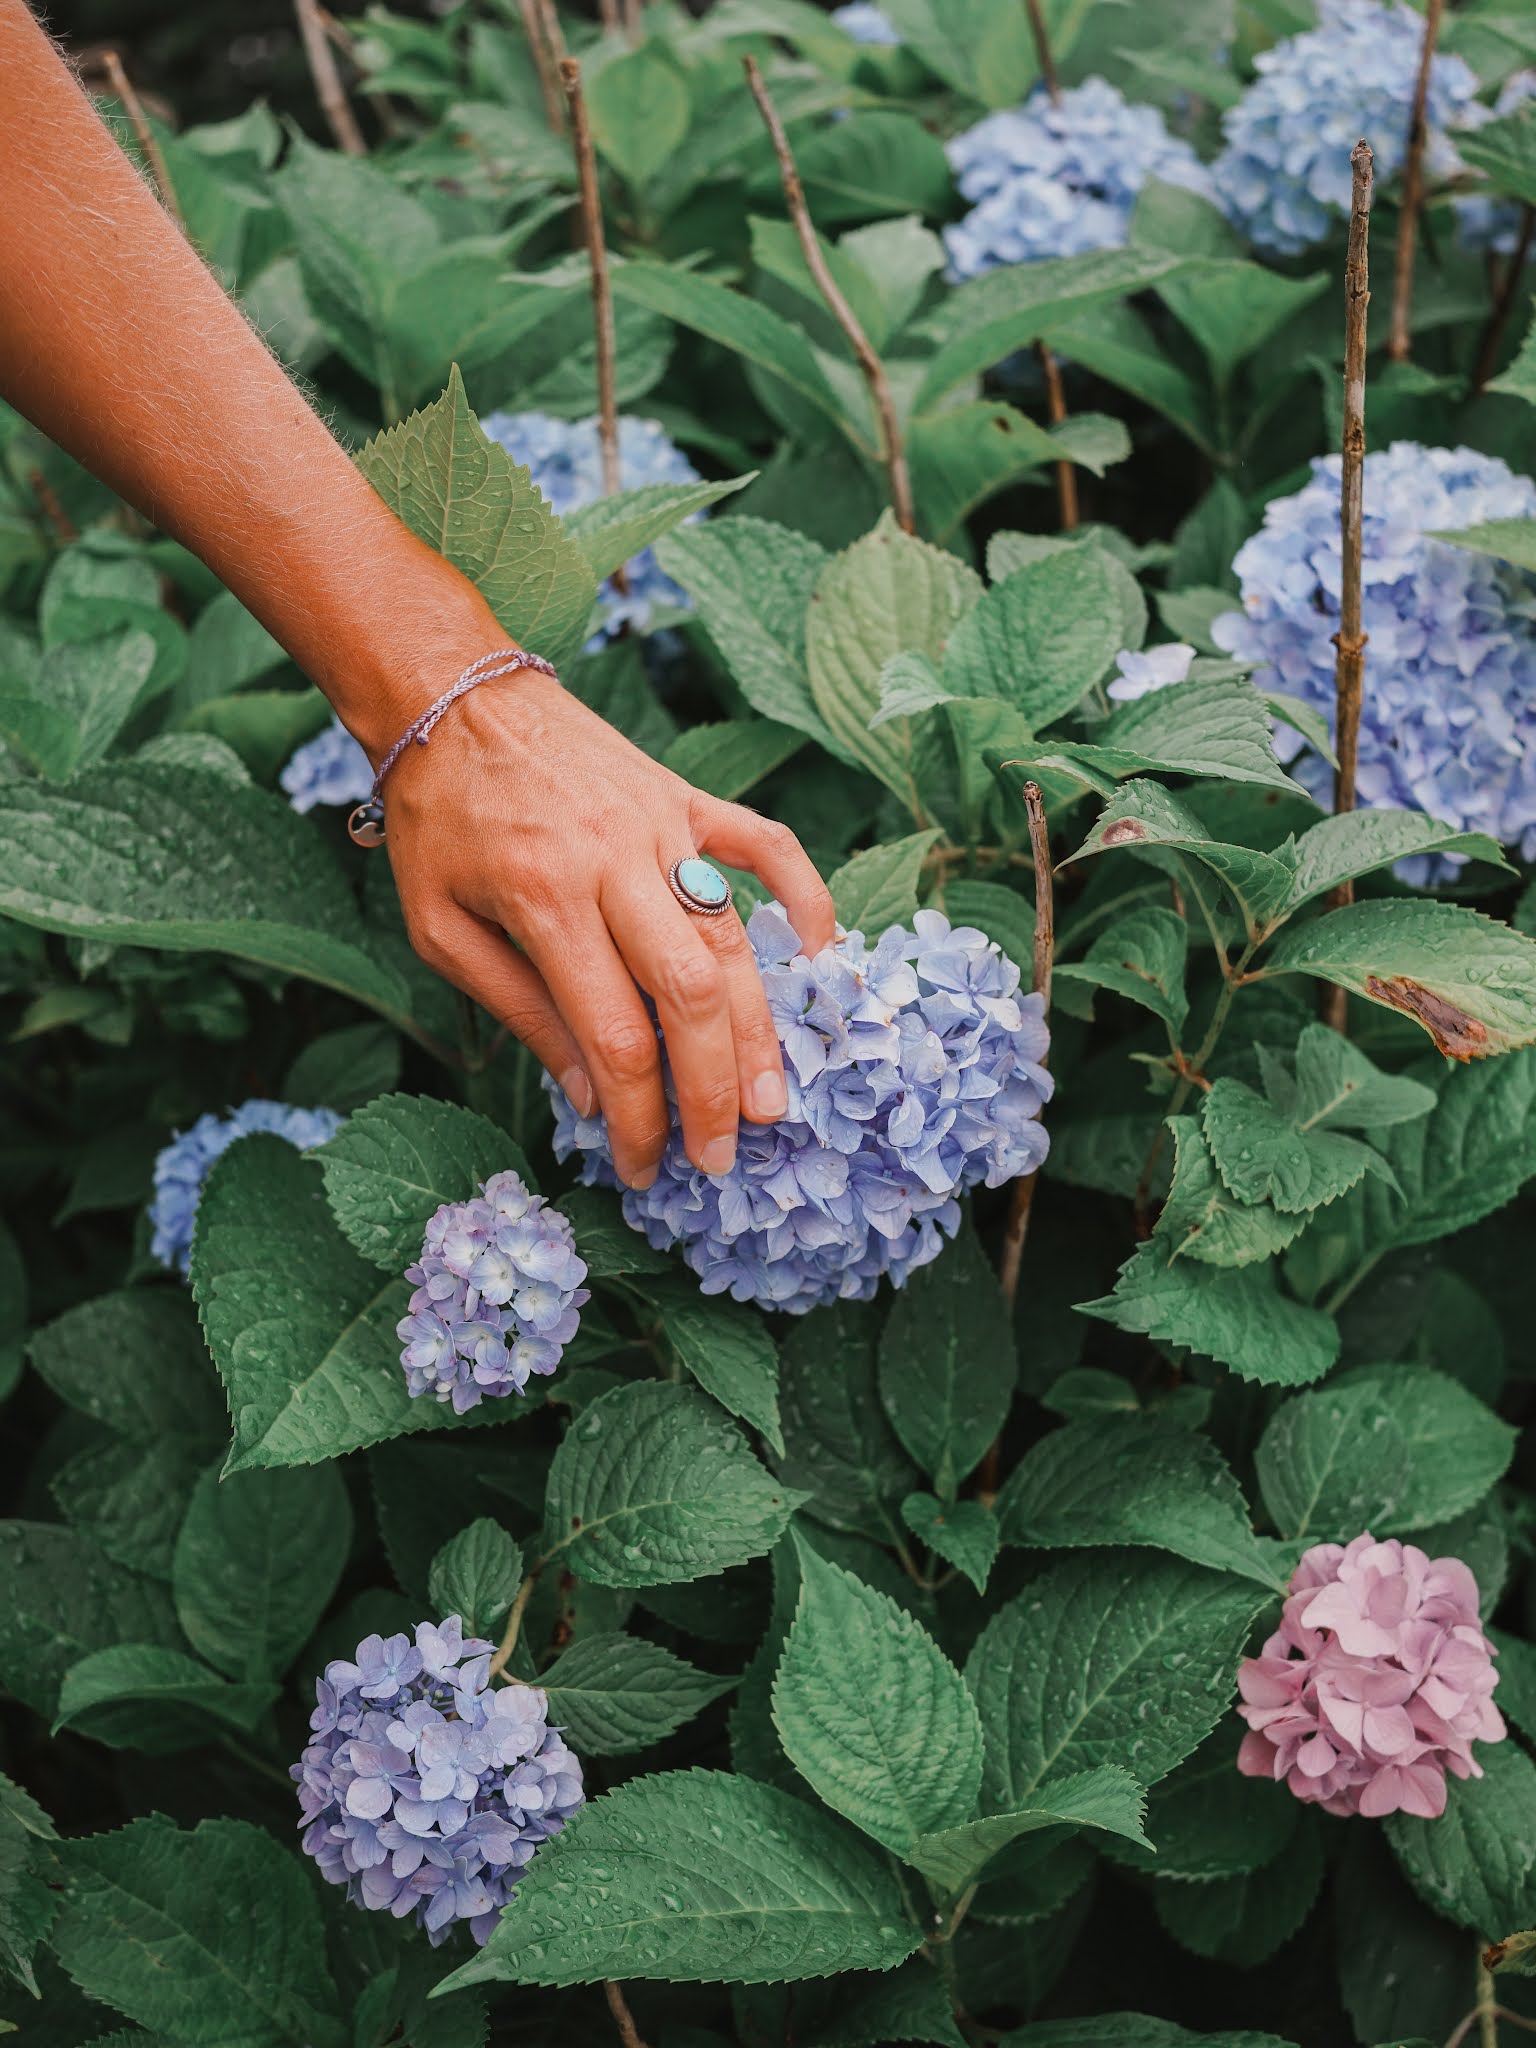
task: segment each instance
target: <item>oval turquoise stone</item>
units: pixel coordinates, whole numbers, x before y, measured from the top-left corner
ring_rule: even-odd
[[[728,881],[713,864],[699,857],[691,857],[678,864],[677,880],[684,892],[701,904],[716,905],[727,901],[730,893]]]

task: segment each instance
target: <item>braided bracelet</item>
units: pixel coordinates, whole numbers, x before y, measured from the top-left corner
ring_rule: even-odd
[[[376,847],[386,838],[382,784],[404,749],[413,743],[425,745],[437,723],[454,703],[480,683],[527,668],[555,679],[556,671],[547,660],[522,650],[503,648],[482,656],[464,670],[455,683],[414,720],[383,756],[373,780],[369,799],[354,809],[347,821],[348,834],[360,847]]]

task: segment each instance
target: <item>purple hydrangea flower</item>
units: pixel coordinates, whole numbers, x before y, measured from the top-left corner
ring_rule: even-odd
[[[365,751],[340,722],[335,718],[329,727],[294,751],[278,779],[294,810],[303,814],[317,806],[352,806],[366,800],[371,794],[374,773]]]
[[[303,1846],[328,1882],[344,1885],[352,1904],[417,1920],[437,1946],[458,1921],[468,1921],[475,1942],[483,1944],[539,1844],[559,1832],[584,1801],[582,1765],[547,1722],[548,1696],[535,1686],[488,1684],[492,1644],[465,1636],[457,1615],[386,1639],[372,1635],[359,1644],[353,1660],[333,1660],[317,1683],[310,1742],[290,1774],[298,1785]]]
[[[1429,539],[1429,531],[1536,515],[1536,485],[1492,455],[1399,442],[1365,457],[1362,614],[1368,637],[1358,771],[1360,805],[1417,809],[1458,829],[1481,831],[1536,858],[1536,576],[1485,555]],[[1314,460],[1312,480],[1298,492],[1269,502],[1262,527],[1234,558],[1244,610],[1218,616],[1211,636],[1237,659],[1257,665],[1256,683],[1301,698],[1331,720],[1335,698],[1335,634],[1340,612],[1340,457]],[[1283,759],[1298,754],[1296,777],[1326,803],[1331,771],[1283,727],[1276,740]],[[1401,878],[1423,886],[1453,876],[1463,856],[1425,855],[1397,864]]]
[[[1001,265],[1072,255],[1125,245],[1136,200],[1149,179],[1175,183],[1214,199],[1209,176],[1187,143],[1169,133],[1158,108],[1131,104],[1103,78],[1092,78],[1052,99],[1042,87],[1020,108],[995,112],[948,142],[947,153],[961,194],[973,208],[960,222],[944,229],[952,279],[965,280]]]
[[[1255,58],[1256,80],[1222,118],[1227,146],[1212,167],[1216,190],[1233,221],[1260,247],[1295,254],[1324,239],[1350,205],[1350,151],[1359,136],[1370,138],[1378,187],[1397,175],[1404,160],[1424,28],[1423,17],[1406,6],[1380,4],[1380,0],[1321,0],[1319,26],[1282,41]],[[1461,58],[1437,52],[1432,62],[1426,111],[1429,139],[1425,162],[1430,179],[1453,175],[1461,165],[1445,130],[1477,123],[1487,115],[1476,103],[1477,77]]]
[[[1122,650],[1116,657],[1118,676],[1108,684],[1107,693],[1112,702],[1123,703],[1136,700],[1149,693],[1186,680],[1196,651],[1190,644],[1174,642],[1159,645],[1142,651]]]
[[[741,1123],[736,1161],[727,1175],[706,1176],[687,1160],[678,1128],[670,1072],[666,1081],[674,1128],[652,1187],[623,1192],[624,1215],[657,1249],[679,1245],[707,1295],[722,1292],[796,1314],[839,1298],[869,1298],[885,1273],[899,1286],[910,1271],[934,1258],[960,1222],[959,1196],[977,1184],[999,1185],[1041,1164],[1049,1142],[1037,1118],[1053,1087],[1044,1064],[1049,1042],[1040,996],[1019,994],[1020,972],[985,935],[929,909],[916,912],[914,930],[893,924],[872,947],[854,930],[809,959],[779,906],[755,909],[747,929],[785,1057],[788,1114],[772,1127]],[[582,1119],[552,1083],[557,1157],[580,1153],[584,1181],[616,1184],[602,1118]]]
[[[569,1219],[528,1190],[516,1172],[505,1171],[484,1182],[480,1195],[466,1202],[441,1205],[427,1226],[420,1260],[405,1270],[415,1289],[396,1332],[404,1344],[401,1359],[412,1398],[430,1393],[462,1414],[482,1401],[524,1391],[530,1375],[551,1375],[579,1324],[579,1309],[588,1299],[585,1264],[576,1253]]]
[[[153,1169],[154,1193],[148,1212],[153,1229],[151,1252],[164,1266],[187,1273],[197,1206],[203,1185],[214,1161],[238,1138],[253,1132],[266,1132],[283,1138],[301,1150],[309,1150],[330,1140],[343,1120],[329,1108],[306,1109],[259,1098],[249,1100],[224,1118],[206,1113],[159,1152]]]
[[[528,468],[536,486],[558,516],[596,502],[605,495],[598,419],[569,421],[538,412],[508,413],[498,411],[482,417],[481,428],[519,464]],[[609,580],[601,590],[602,628],[590,646],[597,649],[627,626],[644,630],[654,609],[690,609],[688,596],[661,569],[649,547],[626,564],[627,593],[621,594]],[[625,416],[618,421],[621,485],[626,490],[656,485],[698,483],[698,473],[655,420]]]
[[[850,0],[850,4],[842,5],[831,10],[831,20],[856,42],[870,47],[896,47],[902,40],[899,32],[880,8],[869,0]]]

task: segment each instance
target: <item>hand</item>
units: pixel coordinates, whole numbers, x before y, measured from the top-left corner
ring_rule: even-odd
[[[725,1173],[735,1157],[738,1118],[772,1123],[788,1106],[780,1049],[749,944],[738,916],[699,917],[686,911],[670,891],[666,874],[675,860],[700,852],[756,873],[781,901],[808,952],[816,952],[834,936],[833,909],[826,887],[790,829],[696,790],[655,762],[549,678],[532,671],[483,684],[455,704],[424,746],[406,749],[385,784],[387,839],[412,944],[421,956],[528,1045],[584,1115],[602,1109],[620,1179],[641,1189],[652,1183],[670,1130],[656,1035],[641,992],[651,995],[666,1039],[687,1155],[705,1173]]]

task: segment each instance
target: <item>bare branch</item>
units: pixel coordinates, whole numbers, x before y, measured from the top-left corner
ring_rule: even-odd
[[[1064,390],[1058,362],[1049,346],[1043,340],[1036,343],[1037,356],[1045,379],[1048,415],[1053,425],[1060,425],[1068,416]],[[1060,525],[1063,531],[1074,530],[1080,521],[1075,465],[1069,460],[1063,459],[1055,464]]]
[[[619,1984],[611,1980],[605,1980],[603,1988],[609,2008],[619,2032],[622,2048],[647,2048],[637,2029]]]
[[[631,45],[638,45],[642,37],[641,0],[624,0],[624,21]]]
[[[1022,788],[1028,819],[1035,880],[1035,915],[1032,972],[1032,989],[1043,998],[1045,1016],[1049,1016],[1054,948],[1054,901],[1052,868],[1043,795],[1038,784],[1029,779]],[[1000,1263],[1000,1280],[1005,1298],[1012,1307],[1017,1291],[1023,1252],[1038,1178],[1038,1168],[1015,1181],[1004,1235]]]
[[[811,220],[802,185],[781,120],[767,92],[755,59],[749,55],[744,61],[749,86],[772,139],[788,210],[808,269],[825,302],[849,342],[867,384],[879,423],[892,503],[899,525],[908,533],[916,531],[911,486],[900,427],[885,366],[831,274]]]
[[[1433,57],[1443,10],[1443,0],[1426,0],[1424,29],[1409,128],[1405,165],[1403,197],[1397,233],[1393,306],[1387,353],[1391,361],[1408,361],[1411,349],[1410,317],[1418,222],[1423,196],[1423,162],[1427,139],[1426,105]]]
[[[342,83],[334,52],[326,34],[317,0],[294,0],[295,12],[306,58],[320,105],[338,148],[351,156],[364,156],[368,151]]]
[[[1041,75],[1053,104],[1060,104],[1061,90],[1042,10],[1040,0],[1026,0],[1026,6],[1037,55]]]
[[[605,495],[613,495],[623,487],[615,387],[615,327],[598,172],[583,93],[580,61],[567,57],[560,59],[559,73],[569,111],[580,186],[583,226],[589,264],[595,330],[600,444]],[[614,582],[621,591],[626,588],[623,569],[615,571]]]
[[[149,166],[163,206],[185,231],[185,223],[163,154],[151,128],[143,107],[116,50],[110,48],[102,51],[101,60],[113,92],[122,104]]]
[[[547,125],[553,134],[564,134],[565,126],[562,95],[553,57],[546,42],[536,0],[519,0],[519,11],[524,32],[538,77],[544,104]]]
[[[1480,393],[1487,385],[1496,367],[1503,336],[1515,302],[1536,227],[1536,208],[1527,203],[1522,206],[1517,242],[1501,281],[1480,346],[1474,378],[1474,391]]]

